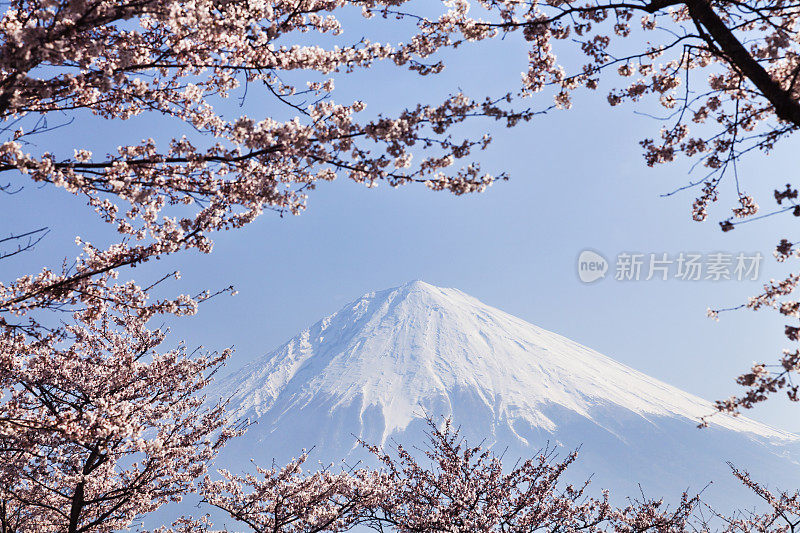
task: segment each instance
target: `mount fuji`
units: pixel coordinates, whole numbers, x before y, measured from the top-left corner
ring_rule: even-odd
[[[546,447],[556,447],[561,456],[580,447],[578,463],[569,469],[575,482],[592,476],[592,487],[611,489],[618,499],[641,494],[677,499],[683,490],[704,491],[704,499],[722,510],[753,503],[750,493],[730,475],[726,460],[752,472],[755,478],[781,488],[797,488],[800,471],[800,437],[745,418],[718,414],[710,418],[710,428],[697,429],[699,418],[715,411],[711,403],[650,377],[583,346],[489,306],[460,291],[414,281],[396,288],[368,293],[305,330],[274,351],[216,383],[213,394],[231,399],[231,408],[254,423],[245,436],[229,444],[218,463],[229,470],[249,470],[249,459],[263,465],[297,456],[302,449],[315,448],[311,458],[325,462],[345,459],[349,463],[368,459],[356,439],[389,446],[396,442],[424,445],[425,417],[451,416],[470,443],[483,442],[513,463],[514,457],[527,457]]]

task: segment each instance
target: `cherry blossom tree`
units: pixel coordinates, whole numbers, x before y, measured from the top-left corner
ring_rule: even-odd
[[[0,529],[4,532],[41,531],[65,532],[112,531],[126,528],[167,501],[179,501],[191,490],[194,480],[203,474],[220,445],[237,432],[227,422],[223,403],[207,406],[199,393],[229,353],[211,354],[188,353],[184,345],[160,352],[166,333],[144,327],[148,317],[105,311],[103,301],[75,315],[75,322],[37,342],[27,342],[23,334],[0,339],[3,356],[0,379],[5,396],[0,404]]]
[[[564,475],[568,467],[576,461],[577,453],[573,452],[558,461],[552,449],[544,449],[535,456],[504,469],[502,458],[489,449],[469,445],[447,418],[439,428],[433,419],[428,418],[428,445],[419,458],[400,443],[391,454],[376,446],[363,443],[378,459],[387,478],[389,489],[376,506],[368,507],[364,522],[379,531],[386,527],[399,532],[463,532],[600,531],[636,532],[653,531],[684,531],[693,516],[692,512],[699,499],[684,494],[675,509],[669,509],[662,500],[632,499],[626,508],[616,508],[609,503],[609,493],[604,490],[599,498],[587,496],[588,481],[576,486],[565,481]]]
[[[281,468],[257,469],[257,475],[237,476],[222,471],[224,480],[206,481],[203,487],[204,500],[227,512],[237,523],[256,532],[282,532],[309,533],[321,531],[345,531],[361,525],[379,531],[416,532],[513,532],[554,531],[685,532],[694,519],[693,511],[699,499],[684,495],[674,509],[668,509],[661,500],[634,500],[623,509],[610,505],[607,491],[598,499],[585,495],[588,482],[576,487],[563,480],[565,470],[577,459],[574,453],[558,462],[550,449],[504,470],[501,458],[490,451],[467,445],[448,419],[439,427],[429,418],[428,447],[420,454],[414,454],[400,444],[389,454],[379,447],[362,442],[378,461],[381,468],[349,470],[334,474],[327,470],[304,473],[300,468],[308,457],[304,455]],[[183,519],[170,531],[211,530],[212,526],[206,519],[195,520]]]

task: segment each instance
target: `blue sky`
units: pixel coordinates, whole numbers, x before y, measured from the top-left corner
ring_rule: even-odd
[[[693,191],[660,197],[691,179],[685,162],[650,170],[644,164],[638,140],[657,134],[661,122],[635,112],[658,112],[651,103],[610,109],[605,100],[608,83],[595,93],[580,93],[571,111],[555,113],[510,130],[486,121],[470,123],[471,132],[489,131],[495,138],[490,150],[477,156],[488,171],[508,171],[512,180],[494,185],[485,194],[459,198],[418,187],[368,189],[344,180],[322,185],[311,194],[308,211],[297,217],[280,218],[268,213],[245,229],[218,235],[213,255],[191,253],[134,271],[134,277],[153,279],[157,272],[180,268],[184,278],[171,288],[185,292],[234,284],[240,293],[235,297],[224,296],[204,305],[197,317],[170,322],[175,338],[211,348],[236,347],[232,369],[265,353],[309,325],[366,292],[396,286],[414,278],[464,291],[491,305],[570,338],[662,380],[711,400],[737,393],[733,378],[755,360],[774,360],[785,345],[782,335],[783,322],[775,313],[740,311],[723,315],[718,323],[705,318],[706,307],[737,305],[759,290],[760,282],[617,281],[606,279],[590,286],[578,281],[575,262],[582,249],[593,248],[610,258],[623,251],[656,252],[760,252],[766,257],[761,282],[787,271],[772,259],[772,250],[780,237],[790,237],[791,216],[745,225],[723,235],[715,222],[727,216],[734,200],[730,194],[712,210],[709,223],[691,222]],[[373,110],[395,110],[421,101],[430,101],[459,87],[476,96],[515,88],[525,64],[525,46],[511,39],[461,51],[439,77],[421,79],[385,66],[337,81],[339,101],[360,93]],[[97,232],[93,216],[65,193],[28,187],[18,195],[2,198],[0,232],[23,231],[33,225],[47,225],[54,229],[38,252],[0,265],[0,275],[7,280],[46,261],[58,265],[60,256],[75,256],[74,235]],[[769,157],[753,156],[739,168],[744,189],[769,209],[772,189],[792,180],[795,145],[785,144]],[[106,126],[83,118],[77,124],[81,137],[55,132],[49,139],[57,149],[70,151],[79,142],[134,140],[164,131],[160,123],[145,118]],[[777,400],[751,414],[758,419],[792,431],[800,431],[800,406]],[[249,88],[255,116],[268,112]]]

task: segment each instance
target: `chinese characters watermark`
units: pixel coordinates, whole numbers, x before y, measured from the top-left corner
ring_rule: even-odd
[[[729,280],[742,281],[758,279],[763,256],[760,252],[750,253],[740,252],[736,253],[722,252],[705,253],[681,252],[677,254],[624,252],[617,255],[613,270],[613,278],[618,281],[642,281],[659,280],[663,281],[674,279],[685,281],[720,281]],[[591,250],[584,250],[578,257],[578,274],[581,281],[591,283],[603,278],[610,269],[609,261],[603,255]]]

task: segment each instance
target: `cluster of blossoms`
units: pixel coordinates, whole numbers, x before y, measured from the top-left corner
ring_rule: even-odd
[[[758,211],[758,206],[754,199],[750,196],[741,194],[739,198],[740,207],[732,209],[735,217],[740,218],[746,218],[750,216],[755,215]]]

